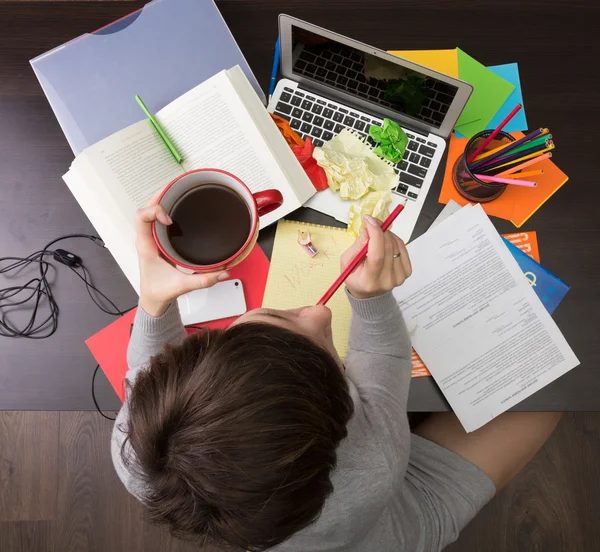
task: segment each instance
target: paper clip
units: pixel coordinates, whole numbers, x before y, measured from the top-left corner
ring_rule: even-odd
[[[297,239],[298,243],[302,246],[310,257],[317,255],[318,251],[312,243],[311,239],[310,230],[305,233],[299,230],[298,229],[298,234]]]

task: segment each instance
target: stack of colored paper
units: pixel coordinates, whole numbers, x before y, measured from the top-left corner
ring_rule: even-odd
[[[452,200],[464,205],[469,202],[456,191],[452,180],[452,170],[457,160],[464,151],[468,139],[483,130],[496,128],[517,105],[523,104],[523,100],[518,65],[515,63],[486,67],[458,48],[441,50],[395,50],[390,53],[467,82],[474,87],[473,93],[455,126],[456,136],[451,136],[444,179],[439,199],[442,204]],[[498,199],[482,205],[484,210],[490,215],[510,220],[519,228],[555,192],[569,179],[551,160],[545,160],[534,168],[543,170],[543,174],[530,178],[537,183],[537,187],[524,189],[516,186],[509,186]],[[520,132],[528,129],[524,107],[506,125],[502,130],[518,138],[524,135]]]
[[[459,48],[444,50],[390,51],[390,53],[467,82],[473,86],[473,92],[456,124],[457,135],[461,137],[471,137],[483,130],[494,128],[517,105],[523,102],[518,69],[518,65],[514,63],[487,68]],[[525,130],[527,126],[524,108],[505,128],[507,132]]]

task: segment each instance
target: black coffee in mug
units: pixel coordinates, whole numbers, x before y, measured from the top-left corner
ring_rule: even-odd
[[[192,188],[176,200],[169,214],[173,222],[167,229],[168,239],[174,249],[180,256],[191,264],[201,266],[216,264],[225,260],[236,254],[245,244],[251,234],[251,213],[244,199],[229,187],[211,183]]]

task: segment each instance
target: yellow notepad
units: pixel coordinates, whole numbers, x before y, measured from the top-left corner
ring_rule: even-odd
[[[280,220],[277,226],[268,279],[263,301],[263,307],[277,309],[292,309],[315,304],[340,274],[340,256],[355,241],[344,229],[284,220]],[[326,305],[332,310],[332,330],[334,344],[341,358],[346,357],[351,314],[351,308],[343,285]],[[297,242],[298,230],[305,232],[310,230],[312,242],[319,252],[312,259]]]

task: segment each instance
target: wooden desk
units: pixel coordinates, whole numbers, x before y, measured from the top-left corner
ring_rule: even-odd
[[[292,0],[285,4],[286,12],[384,49],[448,48],[458,45],[488,65],[519,61],[528,119],[531,127],[550,126],[558,144],[556,160],[571,179],[523,228],[537,231],[543,264],[573,287],[553,316],[580,359],[582,365],[520,404],[519,410],[600,410],[600,347],[598,315],[600,311],[600,215],[600,185],[597,172],[598,112],[600,104],[600,75],[595,69],[599,53],[594,1],[552,4],[523,0],[486,5],[472,0],[432,0],[422,3],[381,0],[333,0],[318,2]],[[143,2],[42,3],[0,4],[0,255],[28,255],[53,238],[71,232],[94,232],[91,225],[60,178],[74,158],[27,60],[84,33],[95,29],[142,6]],[[0,338],[0,409],[93,409],[90,388],[94,362],[83,341],[113,320],[92,305],[81,282],[66,270],[59,270],[55,279],[56,296],[61,308],[58,333],[42,341]],[[225,0],[217,3],[261,84],[266,89],[270,73],[277,20],[282,4],[276,1]],[[63,245],[82,257],[92,273],[95,283],[124,309],[134,303],[136,296],[108,252],[81,240]],[[430,411],[448,408],[430,377],[412,381],[409,408],[416,411]],[[416,229],[415,237],[425,231],[442,207],[437,201],[441,179],[438,174]],[[101,374],[96,385],[99,402],[105,409],[118,408],[120,403]],[[304,209],[295,218],[330,224],[329,218]],[[262,234],[261,243],[269,254],[274,231],[273,227]],[[494,220],[501,233],[515,230],[506,221]]]

